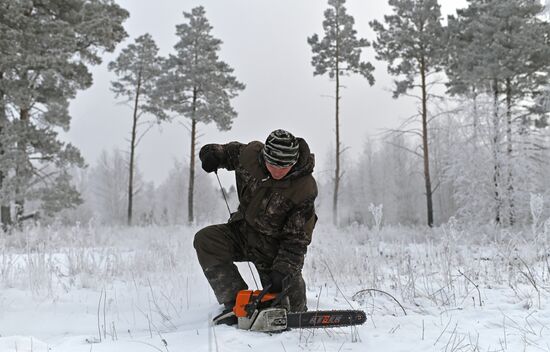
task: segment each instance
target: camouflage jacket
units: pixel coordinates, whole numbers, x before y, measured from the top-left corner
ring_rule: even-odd
[[[318,193],[316,182],[312,175],[314,164],[314,155],[310,153],[310,149],[305,140],[299,138],[300,153],[298,161],[288,175],[280,180],[272,179],[265,166],[262,153],[263,143],[255,141],[245,145],[237,142],[232,142],[224,145],[214,144],[207,145],[201,149],[201,155],[212,149],[220,161],[220,167],[235,171],[239,206],[237,214],[233,214],[232,219],[245,219],[248,228],[261,235],[270,236],[278,241],[279,249],[271,268],[285,274],[289,274],[301,270],[303,266],[304,256],[311,241],[313,229],[317,219],[315,213],[314,202]]]

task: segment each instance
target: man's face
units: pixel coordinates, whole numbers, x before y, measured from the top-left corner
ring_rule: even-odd
[[[270,173],[273,179],[278,180],[279,180],[285,177],[289,172],[292,168],[292,166],[285,167],[281,167],[275,166],[267,162],[266,163],[266,167]]]

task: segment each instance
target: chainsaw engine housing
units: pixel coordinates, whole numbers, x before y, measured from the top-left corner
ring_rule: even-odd
[[[255,310],[251,317],[238,317],[238,328],[241,329],[262,332],[279,332],[287,329],[287,313],[285,309],[281,308],[267,308],[260,311]]]

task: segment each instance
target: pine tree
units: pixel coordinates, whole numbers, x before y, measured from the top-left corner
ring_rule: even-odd
[[[398,77],[394,91],[394,99],[416,88],[420,88],[421,114],[421,128],[425,186],[427,209],[427,226],[433,226],[433,192],[430,171],[430,162],[428,126],[429,116],[428,107],[430,82],[428,77],[440,71],[443,51],[443,36],[444,32],[441,22],[440,6],[437,0],[388,0],[393,9],[393,15],[383,16],[387,27],[375,20],[369,24],[377,34],[377,40],[373,45],[377,53],[377,59],[388,61],[388,73]]]
[[[344,5],[346,0],[328,0],[329,7],[324,13],[325,18],[323,22],[324,36],[321,40],[317,34],[313,34],[307,40],[312,49],[313,55],[311,63],[314,68],[314,76],[328,74],[329,78],[335,80],[335,127],[336,145],[334,183],[332,206],[333,224],[338,224],[338,197],[342,173],[340,169],[341,146],[340,137],[340,121],[341,77],[353,74],[359,74],[366,78],[372,87],[375,81],[373,75],[374,67],[371,63],[360,60],[362,49],[371,45],[366,39],[357,38],[357,33],[354,27],[354,18],[348,14]]]
[[[464,95],[467,87],[476,92],[492,96],[493,102],[492,141],[494,170],[493,176],[495,207],[495,221],[502,224],[505,214],[509,224],[514,224],[516,216],[515,195],[515,185],[513,167],[515,154],[514,149],[514,122],[517,116],[527,116],[526,101],[534,99],[543,92],[543,86],[548,83],[548,74],[550,67],[550,24],[541,18],[543,7],[538,0],[469,0],[469,6],[465,9],[457,10],[457,17],[449,16],[448,36],[451,47],[459,50],[449,50],[446,69],[449,80],[448,84],[450,93]],[[507,204],[507,214],[502,213]]]
[[[191,120],[191,141],[188,196],[188,222],[194,222],[193,206],[194,194],[197,127],[198,122],[206,123],[215,122],[219,130],[227,130],[231,128],[232,120],[238,115],[229,102],[246,86],[236,79],[232,74],[234,70],[226,63],[220,60],[218,55],[222,42],[211,34],[212,27],[205,16],[205,9],[200,5],[188,13],[183,12],[187,22],[176,26],[176,33],[179,38],[178,42],[174,47],[177,55],[170,55],[165,66],[166,75],[162,77],[159,83],[159,92],[162,96],[166,108]]]
[[[148,33],[137,38],[134,43],[123,49],[117,59],[109,64],[109,68],[118,76],[117,80],[112,82],[112,89],[117,97],[124,96],[126,103],[133,103],[132,127],[130,137],[130,148],[128,194],[127,217],[128,226],[132,224],[134,188],[134,170],[136,149],[143,136],[149,131],[156,121],[152,120],[143,121],[143,114],[153,115],[158,122],[166,118],[155,90],[162,71],[161,65],[162,60],[158,55],[158,48],[153,39]],[[145,130],[140,133],[137,128],[145,124]]]
[[[113,51],[116,44],[127,35],[121,24],[128,17],[128,13],[110,0],[52,0],[47,2],[7,0],[0,5],[7,15],[0,17],[2,34],[8,38],[9,47],[5,55],[0,56],[0,90],[4,95],[4,110],[8,121],[3,128],[0,139],[4,153],[0,157],[0,169],[3,173],[2,198],[15,200],[17,219],[23,215],[25,200],[45,192],[53,185],[59,186],[56,198],[66,189],[66,207],[74,204],[73,189],[63,181],[64,170],[71,165],[83,166],[84,162],[75,146],[59,141],[56,128],[69,129],[71,117],[68,112],[69,100],[75,97],[77,91],[89,87],[93,81],[86,64],[100,64],[100,51]],[[50,182],[56,179],[60,182]]]

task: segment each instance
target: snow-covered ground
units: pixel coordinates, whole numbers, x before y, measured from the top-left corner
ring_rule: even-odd
[[[274,335],[241,331],[225,326],[210,327],[208,320],[220,310],[196,260],[191,239],[198,228],[178,227],[118,228],[86,227],[40,227],[9,235],[0,234],[0,351],[62,351],[66,352],[91,351],[266,351],[408,351],[550,351],[550,266],[548,233],[536,228],[509,232],[488,227],[473,231],[453,223],[433,230],[387,227],[378,232],[359,227],[337,230],[330,226],[318,225],[304,268],[310,309],[344,309],[351,306],[366,310],[368,322],[359,328],[315,330],[296,330]],[[255,285],[247,265],[239,266],[251,288]]]

